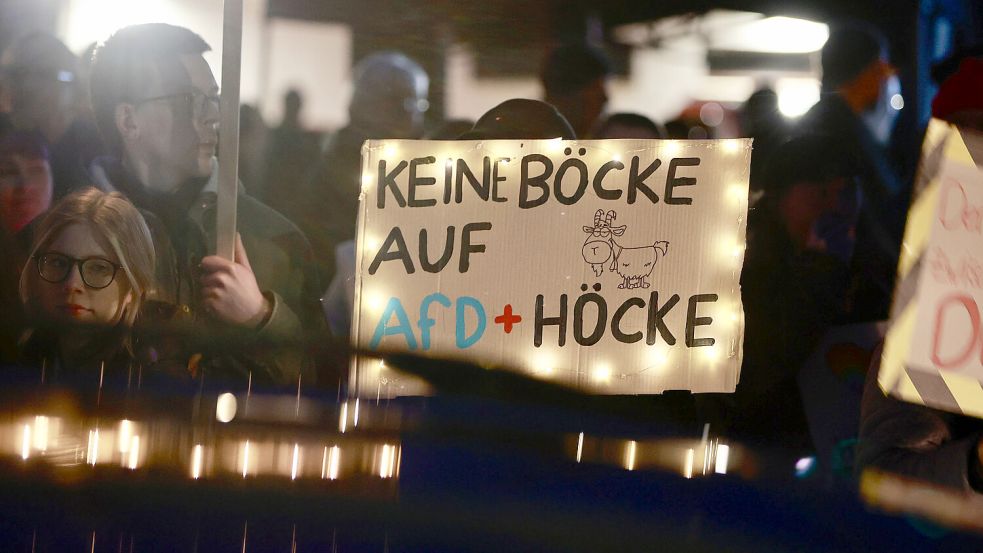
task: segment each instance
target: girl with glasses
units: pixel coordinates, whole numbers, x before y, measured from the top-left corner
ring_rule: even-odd
[[[36,232],[29,259],[21,273],[19,291],[26,313],[34,325],[23,342],[24,361],[46,363],[51,375],[78,375],[91,371],[97,374],[103,364],[107,371],[126,371],[133,357],[131,330],[142,300],[154,287],[155,255],[150,233],[139,211],[120,194],[89,189],[66,196],[45,216]]]

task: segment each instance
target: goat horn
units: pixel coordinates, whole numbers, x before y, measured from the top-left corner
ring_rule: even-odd
[[[601,218],[603,215],[603,210],[599,209],[598,209],[595,214],[594,219],[594,226],[596,227],[600,225]]]
[[[605,218],[606,222],[610,227],[611,222],[615,219],[616,219],[616,214],[613,210],[609,210],[607,214],[606,219]]]

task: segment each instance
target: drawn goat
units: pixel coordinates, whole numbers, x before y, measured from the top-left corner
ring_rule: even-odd
[[[616,217],[616,212],[609,210],[606,216],[603,210],[598,209],[594,216],[594,227],[582,226],[583,230],[588,236],[582,248],[582,254],[584,259],[591,267],[598,278],[602,274],[604,265],[609,259],[613,260],[614,236],[623,236],[627,226],[612,226],[612,222]],[[615,270],[613,262],[609,270]]]
[[[612,241],[614,257],[614,269],[624,281],[618,285],[618,289],[649,288],[650,284],[646,280],[660,257],[664,257],[667,253],[669,243],[665,241],[658,241],[649,246],[630,248],[624,248]]]

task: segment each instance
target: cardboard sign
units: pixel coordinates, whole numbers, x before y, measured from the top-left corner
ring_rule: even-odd
[[[645,394],[677,389],[699,392],[732,392],[737,384],[742,356],[743,315],[739,285],[745,247],[750,140],[669,141],[639,140],[568,141],[554,140],[452,141],[368,141],[363,147],[362,190],[359,216],[353,341],[360,347],[463,359],[517,370],[601,394]],[[426,388],[387,369],[374,359],[355,359],[352,379],[360,393],[375,396],[425,393]]]
[[[980,319],[983,306],[983,169],[983,138],[933,120],[926,135],[921,169],[906,228],[890,328],[887,333],[879,378],[882,389],[902,399],[958,413],[983,417],[983,326]]]

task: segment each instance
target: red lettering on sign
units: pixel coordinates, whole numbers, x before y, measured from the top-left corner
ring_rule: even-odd
[[[980,315],[978,307],[972,297],[965,295],[953,295],[942,301],[939,305],[936,316],[933,336],[931,356],[932,363],[940,369],[950,369],[958,367],[967,361],[972,354],[979,340],[980,322]],[[948,359],[943,359],[940,352],[941,340],[945,334],[943,326],[946,310],[953,306],[957,307],[962,306],[970,317],[971,325],[971,336],[962,352]]]
[[[980,233],[983,228],[983,205],[971,205],[962,183],[952,178],[947,178],[942,188],[939,212],[939,219],[943,227],[950,231],[965,230],[971,232]]]

